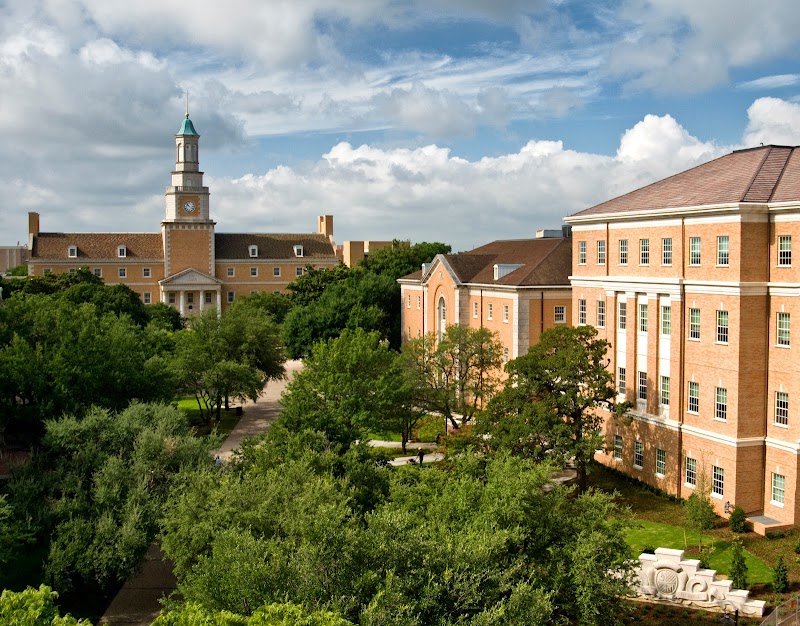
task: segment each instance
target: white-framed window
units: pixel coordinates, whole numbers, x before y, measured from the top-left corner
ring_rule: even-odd
[[[715,389],[715,419],[723,421],[727,421],[727,388],[717,387]]]
[[[420,310],[421,308],[421,296],[418,295],[416,298],[416,306],[417,310]]]
[[[78,250],[76,245],[70,245],[68,248],[68,257],[71,258],[76,258],[77,256],[77,252]]]
[[[699,412],[699,383],[691,381],[688,384],[688,412],[696,414],[700,413]]]
[[[598,265],[605,265],[606,261],[606,240],[597,240],[597,261]]]
[[[75,274],[77,271],[77,269],[75,268],[69,268],[68,273],[71,274]]]
[[[712,491],[711,489],[713,495],[724,496],[724,469],[720,467],[716,466],[712,466]]]
[[[666,452],[664,449],[656,448],[655,467],[655,473],[661,476],[665,475],[666,465]]]
[[[672,238],[662,238],[661,242],[662,246],[662,265],[672,265],[673,257],[673,243]]]
[[[729,316],[728,311],[722,310],[718,310],[716,313],[716,342],[728,344],[729,331],[728,322]]]
[[[503,306],[503,322],[508,324],[509,320],[509,305],[505,304]]]
[[[775,415],[774,420],[777,425],[788,426],[789,408],[789,396],[787,392],[777,391],[775,397]]]
[[[124,245],[119,245],[117,248],[117,255],[119,258],[123,258],[127,257],[127,247]]]
[[[205,292],[204,293],[204,298],[205,304],[212,304],[212,292],[208,291],[207,291]]]
[[[407,308],[410,309],[411,307],[411,296],[409,293],[407,296]]]
[[[663,406],[668,406],[670,401],[670,377],[666,376],[660,376],[660,404]]]
[[[633,463],[634,467],[641,469],[643,466],[644,449],[644,445],[642,441],[634,441],[634,454]]]
[[[671,306],[661,306],[661,335],[671,335]]]
[[[789,234],[788,236],[779,236],[778,241],[778,266],[783,267],[791,266],[792,262],[792,238]]]
[[[147,305],[151,304],[151,293],[149,292],[143,292],[142,296],[143,302],[146,306]]]
[[[619,265],[628,265],[628,239],[620,239],[619,242]]]
[[[618,374],[617,378],[618,394],[626,394],[626,368],[622,367],[618,367]]]
[[[168,295],[168,302],[171,306],[176,304],[176,293],[174,292],[169,292]]]
[[[102,268],[97,267],[99,268],[94,268],[93,271],[94,275],[98,277],[102,277],[103,274],[102,269]]]
[[[785,500],[785,476],[776,473],[772,473],[772,478],[771,483],[772,487],[771,492],[771,500],[773,504],[783,505]]]
[[[699,266],[701,263],[701,237],[690,237],[689,244],[689,266]]]
[[[50,275],[52,272],[52,268],[44,268],[43,273],[45,275]]]
[[[783,312],[777,312],[777,346],[790,346],[790,314]]]
[[[599,300],[597,303],[597,308],[596,312],[597,318],[597,328],[605,328],[605,301]]]
[[[273,269],[272,273],[273,277],[281,277],[281,267],[277,266],[275,267],[273,267]]]
[[[477,301],[473,302],[473,318],[478,318],[479,306]]]
[[[187,292],[186,295],[186,300],[187,304],[194,304],[194,293],[192,292]]]
[[[649,247],[649,239],[639,239],[640,255],[640,265],[649,265],[650,252]]]
[[[489,320],[493,320],[493,303],[488,303],[487,306],[487,319]]]
[[[729,266],[729,236],[717,236],[717,265],[722,266]]]
[[[578,242],[579,250],[579,265],[585,265],[587,260],[587,248],[586,241],[582,240]]]
[[[235,295],[234,291],[228,291],[227,294],[227,303],[231,303],[234,301]]]
[[[227,267],[227,277],[234,277],[235,275],[235,268],[233,267]]]
[[[613,458],[621,462],[623,453],[623,438],[619,435],[614,435],[614,441]]]
[[[509,351],[508,347],[504,347],[503,350],[503,363],[507,363],[509,360]]]
[[[648,305],[640,303],[639,306],[639,318],[638,329],[640,333],[646,333],[648,330]]]
[[[304,272],[304,268],[302,267],[297,267],[296,270],[296,277],[298,277],[303,276]]]
[[[303,245],[298,244],[293,246],[294,253],[296,257],[303,257],[304,255],[304,250]]]
[[[626,302],[623,301],[618,303],[618,330],[626,330],[626,317],[627,309]]]
[[[697,473],[697,467],[696,460],[690,457],[686,457],[685,472],[685,482],[687,485],[694,486],[696,485]]]
[[[637,396],[639,400],[646,401],[647,397],[647,373],[643,371],[638,371],[638,392]]]
[[[689,335],[689,339],[700,340],[700,308],[690,308],[690,312]]]
[[[249,257],[254,258],[258,257],[258,246],[256,245],[249,245],[248,247]]]
[[[554,322],[563,324],[566,320],[566,310],[564,305],[555,305],[554,308]]]
[[[578,323],[582,325],[586,324],[586,299],[579,299],[579,318]]]
[[[145,278],[150,278],[151,276],[151,268],[147,267],[143,267],[145,268],[142,268],[142,276]]]
[[[256,266],[252,266],[254,267],[250,267],[250,277],[257,277],[258,275],[258,267]]]
[[[118,269],[118,278],[126,278],[127,276],[127,268],[123,267],[119,268]]]

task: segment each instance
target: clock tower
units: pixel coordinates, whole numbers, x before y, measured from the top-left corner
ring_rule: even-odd
[[[166,203],[165,218],[162,222],[162,232],[164,247],[165,276],[169,276],[189,268],[193,268],[205,274],[214,275],[214,222],[210,219],[208,187],[203,186],[203,173],[199,168],[199,136],[187,113],[176,136],[176,160],[175,167],[171,174],[171,185],[167,187],[165,195]]]

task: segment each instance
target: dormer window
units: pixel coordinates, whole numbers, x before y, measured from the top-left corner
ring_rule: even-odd
[[[494,270],[494,280],[498,280],[504,277],[523,266],[522,264],[495,264],[493,268]]]
[[[303,257],[304,255],[304,250],[302,245],[298,244],[299,245],[294,245],[294,253],[296,257]]]
[[[259,256],[258,255],[258,247],[255,245],[250,245],[249,248],[249,256],[254,258]]]
[[[127,257],[127,248],[125,245],[121,245],[117,247],[117,255],[119,258],[123,258]]]
[[[77,246],[71,244],[68,248],[68,257],[71,258],[76,258],[77,256]]]

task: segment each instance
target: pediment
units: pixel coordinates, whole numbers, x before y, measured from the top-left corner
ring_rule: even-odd
[[[222,281],[214,277],[199,271],[193,268],[188,268],[161,280],[158,283],[163,287],[186,287],[217,286],[222,285]]]
[[[428,283],[430,279],[431,279],[441,271],[447,274],[452,282],[457,285],[461,282],[445,256],[446,255],[437,254],[424,272],[421,278],[421,282],[423,285]]]

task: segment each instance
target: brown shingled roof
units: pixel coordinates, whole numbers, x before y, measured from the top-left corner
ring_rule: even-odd
[[[800,165],[795,147],[779,146],[765,146],[737,151],[576,213],[569,217],[580,217],[613,213],[746,202],[762,203],[800,199]]]
[[[70,260],[68,253],[68,247],[73,245],[77,246],[77,260],[117,259],[117,246],[125,245],[127,249],[127,258],[136,259],[163,259],[162,239],[160,234],[138,233],[40,233],[35,237],[31,255],[31,259],[61,259]]]
[[[303,245],[303,258],[318,259],[337,259],[331,241],[323,234],[253,234],[241,233],[229,234],[215,234],[216,259],[224,260],[250,259],[249,246],[255,244],[258,248],[258,259],[295,259],[294,245]]]

